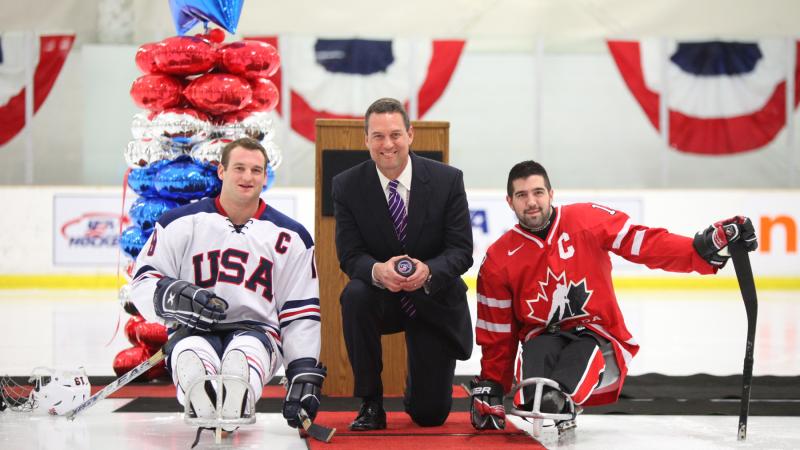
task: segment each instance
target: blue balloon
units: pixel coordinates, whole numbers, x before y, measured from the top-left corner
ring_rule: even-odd
[[[159,161],[151,164],[144,168],[132,169],[128,176],[128,186],[140,196],[149,197],[153,197],[158,196],[154,182],[155,177],[159,169],[165,165],[169,161]]]
[[[119,240],[120,246],[123,252],[132,259],[136,259],[151,233],[145,233],[139,226],[132,226],[123,230]]]
[[[174,22],[178,35],[183,35],[201,21],[207,26],[208,21],[215,23],[230,33],[235,34],[244,0],[169,0],[169,4]]]
[[[160,169],[155,177],[155,187],[160,197],[180,201],[199,199],[213,194],[218,188],[218,180],[215,173],[210,173],[203,167],[189,160],[181,158],[172,162]]]
[[[222,182],[219,178],[217,174],[217,166],[212,165],[208,164],[204,164],[204,174],[207,178],[209,186],[208,196],[215,197],[219,195],[221,191],[222,186]]]
[[[262,190],[262,192],[266,192],[274,183],[275,179],[275,170],[269,165],[267,165],[267,178],[266,183]]]
[[[135,224],[147,232],[153,229],[160,216],[165,212],[178,206],[177,202],[167,199],[155,197],[139,197],[132,205],[129,211],[129,215],[133,220]]]

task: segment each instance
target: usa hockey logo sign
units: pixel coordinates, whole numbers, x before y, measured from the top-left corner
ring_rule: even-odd
[[[119,251],[119,230],[132,224],[130,218],[115,211],[121,211],[120,199],[118,195],[55,195],[53,199],[53,261],[55,265],[97,265],[116,264]]]
[[[608,46],[625,82],[655,128],[660,131],[659,102],[666,97],[668,112],[669,146],[681,151],[702,154],[730,154],[755,150],[771,143],[786,123],[787,94],[791,94],[792,106],[796,108],[800,99],[800,56],[795,57],[794,67],[789,68],[789,52],[800,55],[800,42],[777,39],[766,39],[749,42],[728,42],[718,41],[692,42],[662,41],[653,39],[640,41],[609,41]],[[794,77],[794,92],[787,93],[787,72]]]
[[[70,247],[101,247],[108,246],[115,247],[118,243],[119,235],[118,231],[119,227],[119,215],[105,212],[88,212],[68,221],[61,226],[61,235],[67,242]],[[126,223],[129,222],[126,216],[122,221]]]

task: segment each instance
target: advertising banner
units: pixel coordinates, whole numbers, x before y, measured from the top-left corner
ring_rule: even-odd
[[[53,266],[62,266],[80,265],[89,266],[101,266],[105,265],[116,266],[118,259],[120,225],[122,221],[122,229],[132,224],[127,215],[122,215],[121,197],[117,194],[62,194],[56,193],[53,197]],[[129,203],[123,210],[129,210]],[[129,198],[128,203],[134,200]]]

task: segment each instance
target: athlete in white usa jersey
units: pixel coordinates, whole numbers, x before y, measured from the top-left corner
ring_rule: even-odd
[[[179,402],[184,405],[190,385],[203,375],[220,373],[240,376],[249,381],[257,400],[283,360],[287,375],[297,386],[291,385],[283,409],[290,426],[296,426],[301,406],[313,419],[319,403],[319,391],[326,372],[318,360],[320,348],[320,318],[319,291],[312,238],[302,225],[263,202],[259,196],[266,179],[266,154],[258,141],[245,138],[233,142],[224,149],[218,173],[223,182],[220,197],[206,199],[167,212],[160,219],[138,258],[131,298],[146,319],[191,328],[191,335],[179,341],[171,352],[169,362]],[[214,417],[216,388],[209,382],[209,388],[193,391],[190,398],[193,411],[198,417]],[[222,418],[237,418],[242,414],[246,390],[227,384]]]

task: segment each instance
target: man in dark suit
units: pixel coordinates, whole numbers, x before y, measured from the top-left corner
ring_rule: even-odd
[[[452,384],[456,359],[467,360],[472,352],[472,325],[466,299],[466,286],[460,277],[472,264],[472,233],[462,171],[410,153],[413,133],[407,113],[397,100],[385,98],[372,103],[365,115],[366,144],[372,158],[341,173],[332,180],[336,225],[336,246],[341,269],[351,278],[340,297],[345,341],[355,380],[354,395],[362,398],[361,408],[350,428],[356,432],[386,428],[386,417],[383,407],[381,335],[404,331],[409,361],[404,400],[405,410],[419,426],[439,426],[447,419],[452,402]],[[417,267],[411,276],[400,276],[394,264],[403,257],[409,257]]]

